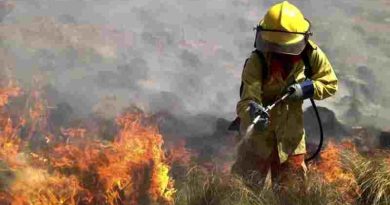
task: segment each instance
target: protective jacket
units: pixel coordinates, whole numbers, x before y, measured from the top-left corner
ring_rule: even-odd
[[[249,114],[247,111],[248,103],[252,100],[264,106],[271,104],[277,99],[283,95],[289,85],[301,82],[305,80],[304,67],[304,63],[302,59],[298,60],[293,63],[289,73],[284,77],[273,71],[275,68],[271,62],[272,53],[264,53],[266,64],[269,68],[264,68],[257,54],[253,52],[246,63],[243,70],[242,77],[242,89],[241,98],[237,105],[237,114],[241,119],[240,128],[241,132],[245,132],[250,123]],[[266,158],[271,154],[273,148],[276,146],[281,164],[285,162],[289,155],[306,154],[306,149],[305,134],[303,124],[303,112],[302,108],[303,100],[288,100],[279,104],[270,111],[270,126],[265,130],[261,131],[255,130],[249,138],[250,148],[252,152],[261,157]],[[337,90],[337,78],[333,69],[327,57],[322,51],[314,42],[309,40],[307,46],[311,46],[308,52],[309,61],[312,68],[312,77],[314,88],[314,99],[321,100],[333,95]],[[270,73],[265,79],[262,75],[265,73]],[[263,69],[269,69],[268,72],[263,72]]]

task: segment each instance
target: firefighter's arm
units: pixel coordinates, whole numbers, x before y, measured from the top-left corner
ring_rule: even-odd
[[[317,100],[321,100],[331,96],[335,94],[338,88],[338,81],[334,71],[328,59],[321,49],[317,46],[313,51],[310,57],[310,62],[312,66],[312,71],[313,73],[312,78],[314,86],[314,93],[313,98]]]
[[[241,126],[247,127],[250,123],[250,119],[249,112],[247,111],[250,101],[253,101],[261,105],[262,103],[261,95],[262,93],[262,79],[261,64],[258,58],[255,53],[252,53],[245,66],[242,73],[242,82],[243,84],[242,91],[239,102],[237,104],[236,110],[237,114],[241,119]]]

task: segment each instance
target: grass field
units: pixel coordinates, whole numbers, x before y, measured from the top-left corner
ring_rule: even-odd
[[[80,119],[78,125],[73,127],[54,126],[50,113],[46,108],[45,100],[37,90],[31,95],[22,93],[20,88],[8,87],[0,90],[0,205],[56,205],[60,204],[73,205],[190,205],[309,205],[313,204],[326,205],[390,205],[390,155],[388,151],[371,149],[362,152],[350,141],[328,142],[319,159],[308,164],[309,170],[305,180],[288,184],[280,190],[276,185],[268,188],[257,186],[230,174],[229,168],[233,158],[216,159],[214,155],[197,155],[187,148],[185,143],[170,146],[158,129],[152,118],[139,111],[129,110],[116,118],[114,131],[107,131],[108,123],[92,116],[87,119]],[[223,156],[229,155],[233,156],[234,147],[226,148],[218,147]]]
[[[176,204],[181,205],[275,205],[283,204],[302,205],[318,204],[319,205],[344,205],[348,204],[377,205],[386,205],[390,204],[390,159],[388,154],[372,154],[364,156],[358,153],[349,142],[347,147],[345,144],[338,146],[331,144],[322,153],[323,158],[315,163],[309,164],[309,169],[307,177],[303,183],[304,190],[299,188],[299,183],[290,184],[285,187],[284,192],[276,192],[271,188],[265,188],[251,189],[246,186],[244,181],[227,173],[212,173],[205,171],[198,167],[191,168],[184,181],[176,181],[176,185],[178,190],[176,194]]]

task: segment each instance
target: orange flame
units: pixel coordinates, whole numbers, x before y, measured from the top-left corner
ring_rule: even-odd
[[[166,162],[162,146],[163,142],[162,137],[157,131],[156,127],[145,127],[141,125],[141,121],[142,115],[126,114],[117,119],[117,124],[121,128],[113,143],[104,144],[99,141],[90,141],[78,142],[78,144],[61,144],[54,149],[51,159],[52,166],[62,170],[67,169],[76,169],[82,173],[95,175],[93,180],[97,183],[94,189],[103,189],[105,193],[105,199],[108,204],[115,204],[118,200],[132,204],[136,204],[147,192],[147,197],[153,201],[171,204],[174,192],[172,179],[168,176],[169,168]],[[68,130],[68,133],[77,133],[79,130]],[[81,132],[84,135],[85,130]]]
[[[4,160],[9,166],[14,167],[18,164],[17,156],[21,145],[21,142],[17,135],[18,129],[22,124],[19,124],[15,126],[10,117],[9,113],[5,112],[4,106],[8,104],[10,97],[17,97],[20,93],[20,89],[17,87],[9,87],[4,89],[0,89],[0,110],[1,108],[0,117],[0,159]]]
[[[67,140],[62,140],[49,132],[47,119],[49,115],[47,103],[42,97],[42,93],[34,90],[27,99],[31,106],[27,106],[28,110],[27,114],[16,123],[14,121],[3,107],[9,102],[9,98],[20,93],[20,89],[2,89],[0,93],[0,138],[0,160],[6,164],[0,169],[0,178],[8,169],[10,181],[0,181],[0,204],[24,205],[29,204],[47,205],[56,204],[95,204],[102,202],[109,205],[124,204],[132,205],[139,204],[141,200],[147,200],[154,203],[165,204],[173,204],[173,196],[175,192],[172,179],[169,175],[170,169],[162,147],[164,139],[155,126],[143,124],[144,115],[127,113],[115,119],[119,130],[113,141],[104,141],[90,133],[85,128],[70,128],[58,130]],[[33,152],[29,151],[26,146],[32,138],[32,133],[41,133],[46,141],[47,147]],[[22,127],[26,128],[28,132],[26,137],[22,140],[20,133]]]
[[[342,158],[342,150],[349,150],[355,152],[357,151],[353,143],[349,141],[345,141],[337,146],[334,142],[329,142],[328,146],[324,150],[321,154],[321,161],[313,166],[313,170],[323,175],[325,183],[330,183],[335,185],[340,193],[345,193],[345,200],[352,202],[357,194],[358,194],[359,190],[356,180],[352,172],[343,168],[342,161],[341,156]]]

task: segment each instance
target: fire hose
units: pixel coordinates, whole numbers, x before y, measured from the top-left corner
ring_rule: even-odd
[[[308,162],[312,160],[316,157],[317,157],[321,150],[323,145],[324,136],[322,124],[320,116],[315,102],[314,99],[310,98],[310,101],[315,113],[319,127],[320,133],[320,141],[316,150],[311,156],[305,159],[305,162]],[[247,140],[252,132],[253,132],[254,126],[260,121],[262,116],[261,115],[257,115],[252,121],[250,125],[248,127],[243,138],[241,140],[239,144],[240,144]],[[267,106],[264,111],[266,113],[269,115],[268,112],[274,108],[277,105],[282,102],[295,92],[287,92],[287,93],[277,100],[272,104]]]

